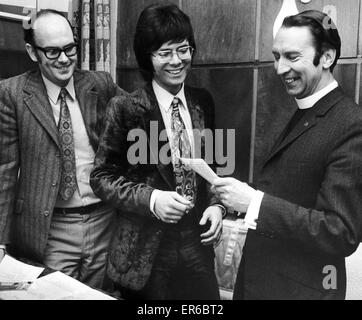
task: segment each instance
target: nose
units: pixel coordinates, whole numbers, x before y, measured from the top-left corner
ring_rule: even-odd
[[[286,59],[280,58],[279,60],[275,62],[275,69],[277,73],[277,75],[282,75],[290,71],[291,68],[290,67],[287,61],[284,60]]]
[[[182,61],[179,57],[177,53],[177,52],[174,51],[172,54],[172,57],[170,62],[168,63],[176,65],[181,63]]]
[[[68,56],[63,52],[62,51],[59,57],[58,56],[58,61],[61,62],[68,62],[69,60]]]

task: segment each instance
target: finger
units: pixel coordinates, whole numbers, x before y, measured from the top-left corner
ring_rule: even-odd
[[[214,223],[216,222],[212,221],[209,230],[199,236],[202,236],[200,237],[206,239],[210,237],[211,237],[216,234],[216,229],[217,231],[218,225],[220,223]]]
[[[182,214],[182,215],[188,210],[190,210],[189,206],[187,206],[175,201],[170,204],[170,206],[173,210],[173,212],[178,212],[178,214]]]
[[[204,245],[210,245],[216,243],[220,240],[221,236],[221,228],[211,236],[203,239],[202,238],[201,243]]]
[[[172,194],[172,198],[178,202],[182,204],[187,206],[191,206],[192,204],[193,203],[182,196],[177,193],[178,192],[173,192]]]

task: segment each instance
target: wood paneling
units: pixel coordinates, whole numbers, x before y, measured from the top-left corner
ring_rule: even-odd
[[[137,22],[140,14],[143,9],[147,6],[155,3],[155,1],[149,0],[139,0],[135,1],[120,1],[118,11],[119,9],[119,19],[118,34],[119,32],[118,40],[118,44],[117,53],[118,51],[117,63],[118,67],[123,66],[136,66],[136,61],[134,56],[133,47],[133,39]],[[165,2],[179,4],[179,0],[160,0],[159,3]]]
[[[358,56],[359,54],[362,58],[362,0],[360,0],[360,3],[359,18],[360,16],[359,21],[359,34],[358,51]]]
[[[256,178],[261,165],[265,157],[269,152],[277,138],[297,108],[297,105],[294,99],[287,94],[284,85],[275,73],[274,69],[271,65],[270,67],[259,68],[258,91],[257,115],[255,141],[254,177]]]
[[[226,1],[214,0],[182,0],[182,8],[190,17],[194,30],[198,52],[194,63],[204,63],[208,64],[246,62],[254,60],[256,1],[242,0],[230,0]]]
[[[253,68],[201,68],[199,69],[193,69],[188,78],[188,83],[195,86],[207,88],[213,96],[215,103],[216,128],[223,129],[235,129],[236,138],[235,157],[233,155],[232,160],[235,160],[235,172],[231,175],[244,181],[248,181],[249,173],[250,144],[251,134],[251,118],[252,102]],[[226,154],[226,141],[224,138],[224,154]]]
[[[327,6],[334,6],[337,14],[337,22],[336,22],[342,41],[342,48],[341,57],[354,57],[357,53],[357,46],[359,19],[359,0],[347,0],[343,1],[337,0],[313,0],[308,4],[304,4],[297,0],[296,1],[299,12],[312,9],[322,10],[327,8]],[[260,56],[260,60],[265,61],[272,61],[273,57],[271,52],[273,39],[272,33],[274,22],[279,12],[283,2],[283,0],[262,0],[261,21],[261,33]]]
[[[356,64],[340,64],[338,65],[337,65],[334,71],[334,75],[339,84],[342,88],[347,96],[354,100],[355,99],[356,81]]]

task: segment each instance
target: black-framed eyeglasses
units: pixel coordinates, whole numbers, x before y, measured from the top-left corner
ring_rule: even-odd
[[[157,51],[151,54],[155,57],[162,63],[166,63],[171,61],[173,57],[174,53],[176,53],[179,59],[182,60],[186,60],[191,59],[194,49],[193,47],[189,46],[185,46],[178,48],[175,50],[168,49],[162,50]]]
[[[42,47],[36,46],[34,45],[35,48],[40,50],[44,53],[47,58],[53,60],[58,59],[62,52],[64,52],[67,57],[72,57],[76,55],[78,50],[77,49],[77,43],[73,43],[71,44],[66,46],[62,48],[56,47]]]

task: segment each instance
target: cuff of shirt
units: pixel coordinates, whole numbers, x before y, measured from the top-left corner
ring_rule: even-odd
[[[259,216],[259,213],[261,204],[264,194],[263,192],[257,190],[253,196],[250,203],[245,216],[244,221],[245,226],[249,229],[256,230],[257,224],[257,220]]]
[[[222,212],[222,218],[223,218],[227,215],[227,211],[225,207],[223,205],[217,204],[212,205],[215,206],[216,206],[221,208]]]
[[[151,193],[150,202],[150,210],[154,215],[156,218],[160,220],[159,216],[157,214],[154,209],[155,202],[157,197],[162,191],[157,189],[156,189]]]

